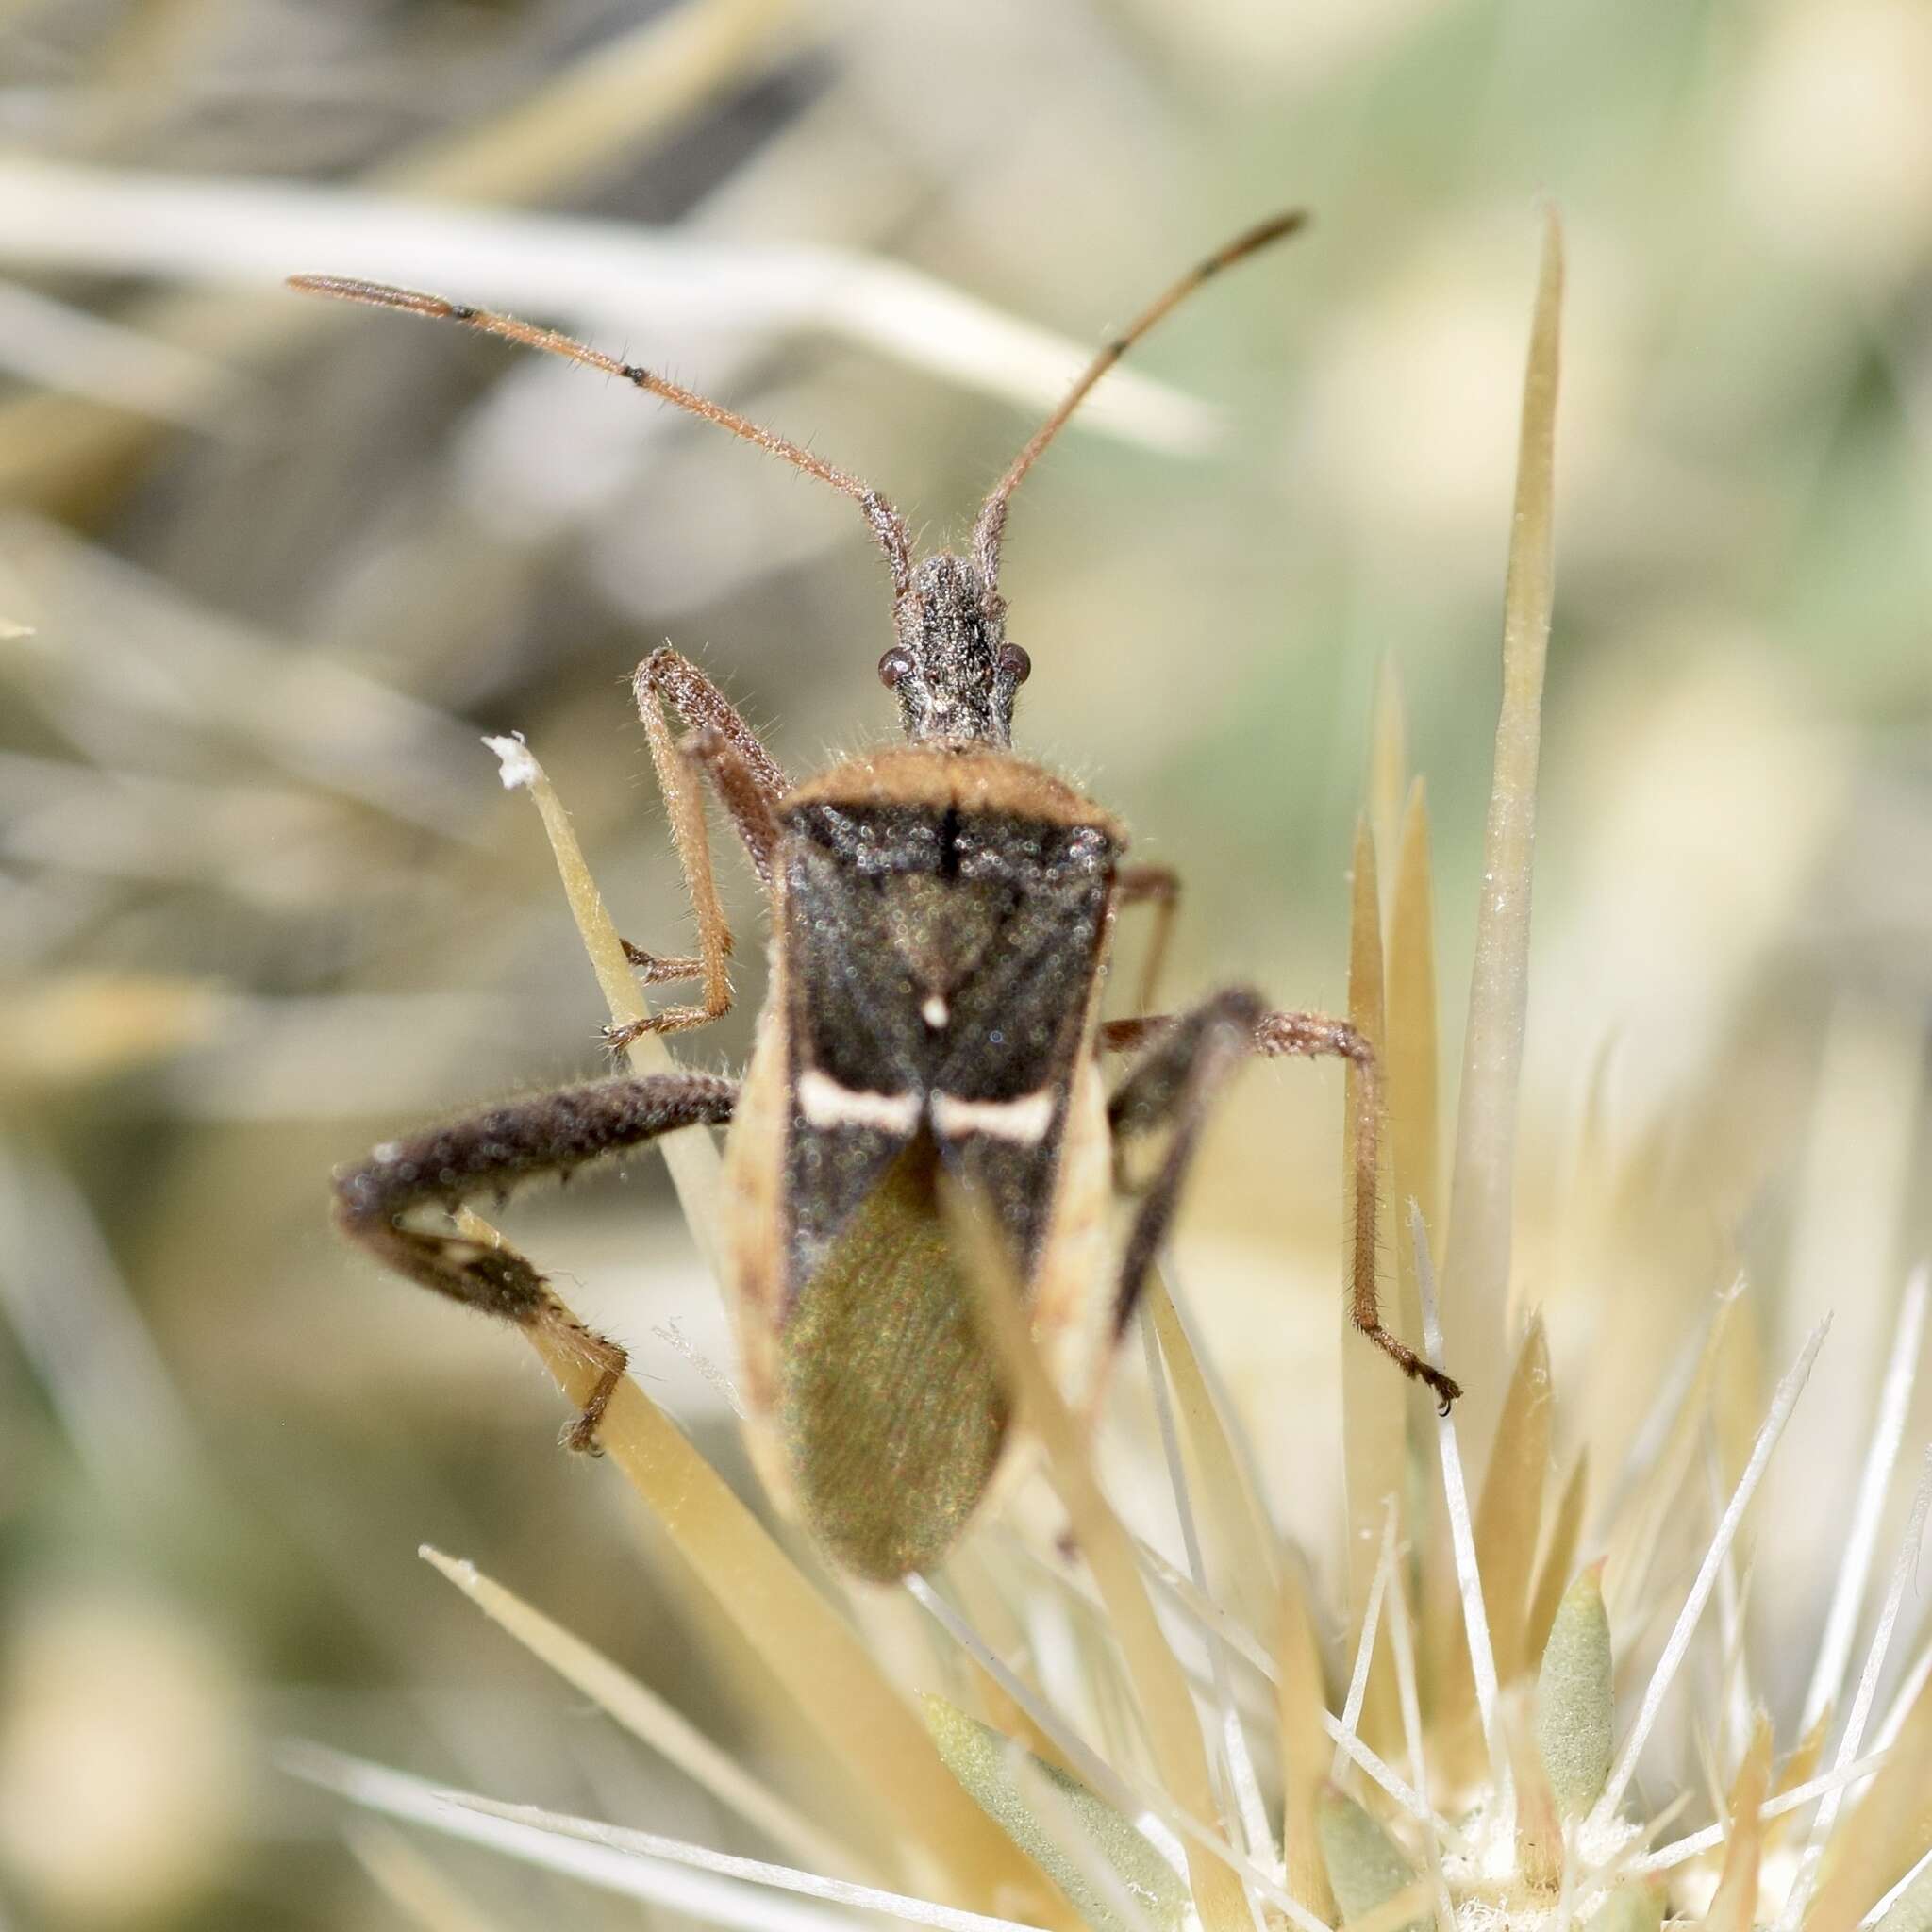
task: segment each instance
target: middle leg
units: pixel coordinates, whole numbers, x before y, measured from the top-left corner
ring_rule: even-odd
[[[1114,1023],[1100,1029],[1103,1050],[1148,1050],[1109,1103],[1109,1121],[1118,1148],[1163,1125],[1173,1136],[1135,1216],[1117,1286],[1117,1324],[1124,1328],[1172,1224],[1208,1109],[1244,1054],[1345,1058],[1356,1074],[1351,1319],[1365,1338],[1436,1393],[1443,1412],[1462,1391],[1457,1382],[1429,1364],[1381,1323],[1376,1275],[1380,1103],[1377,1060],[1369,1039],[1345,1021],[1311,1012],[1269,1010],[1250,989],[1234,989],[1214,996],[1189,1014]]]
[[[1120,908],[1144,904],[1152,908],[1147,947],[1143,961],[1136,1008],[1139,1017],[1154,1014],[1160,976],[1164,966],[1177,912],[1181,887],[1180,874],[1172,867],[1152,863],[1124,865],[1117,877],[1117,904]]]

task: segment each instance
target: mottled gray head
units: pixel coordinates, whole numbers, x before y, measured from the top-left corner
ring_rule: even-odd
[[[879,659],[879,677],[898,697],[904,729],[911,741],[977,743],[1008,748],[1016,691],[1031,671],[1026,652],[1004,639],[1004,607],[975,565],[963,557],[943,554],[922,558],[914,567],[909,590],[895,601],[895,644]]]

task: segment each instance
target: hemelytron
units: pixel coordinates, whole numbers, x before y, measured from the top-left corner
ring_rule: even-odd
[[[1006,1395],[975,1322],[974,1287],[941,1195],[945,1176],[992,1205],[1046,1357],[1075,1400],[1088,1400],[1171,1224],[1208,1106],[1243,1055],[1337,1055],[1356,1067],[1353,1319],[1365,1336],[1448,1404],[1459,1389],[1380,1324],[1374,1275],[1378,1090],[1372,1048],[1344,1020],[1271,1008],[1245,987],[1220,991],[1187,1012],[1101,1023],[1097,1006],[1119,912],[1152,908],[1156,969],[1179,891],[1171,870],[1127,863],[1125,829],[1092,800],[1011,749],[1012,712],[1030,660],[1008,636],[999,566],[1008,504],[1028,470],[1105,373],[1180,300],[1218,272],[1301,225],[1291,213],[1257,225],[1182,277],[1095,358],[985,500],[965,551],[917,558],[899,511],[855,477],[708,400],[552,331],[427,295],[330,277],[297,278],[310,291],[451,321],[602,370],[751,441],[858,502],[892,580],[892,638],[876,669],[897,701],[905,744],[843,761],[801,783],[786,775],[714,683],[669,648],[644,660],[634,685],[692,901],[700,947],[691,958],[631,952],[647,982],[700,981],[703,997],[645,1023],[666,1032],[703,1024],[728,1010],[730,934],[715,891],[699,787],[709,782],[767,892],[773,978],[742,1080],[692,1073],[611,1078],[497,1108],[381,1147],[335,1183],[339,1224],[390,1267],[451,1297],[525,1324],[567,1324],[602,1370],[591,1399],[565,1440],[588,1448],[625,1361],[621,1348],[578,1327],[527,1258],[410,1219],[543,1174],[560,1174],[681,1127],[725,1124],[728,1279],[761,1467],[833,1558],[862,1577],[890,1581],[942,1558],[990,1488],[1008,1434]],[[1124,1150],[1158,1131],[1166,1135],[1117,1254],[1105,1235]],[[1126,1073],[1110,1086],[1102,1069],[1107,1056],[1126,1056]]]

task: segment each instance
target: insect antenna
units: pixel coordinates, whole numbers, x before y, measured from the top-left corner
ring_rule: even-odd
[[[911,542],[904,519],[889,501],[866,484],[796,444],[699,394],[639,366],[618,360],[556,330],[422,292],[334,275],[304,275],[289,277],[289,286],[302,292],[404,312],[434,320],[444,320],[619,377],[642,391],[719,426],[857,501],[886,558],[892,575],[895,604],[912,594]]]
[[[1243,232],[1180,277],[1096,355],[1052,414],[1026,443],[984,503],[973,531],[974,561],[988,596],[996,602],[1001,546],[1009,501],[1023,478],[1097,384],[1142,337],[1191,294],[1222,271],[1306,225],[1307,211],[1297,209],[1278,214]]]

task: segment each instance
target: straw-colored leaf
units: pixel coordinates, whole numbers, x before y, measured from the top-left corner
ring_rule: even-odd
[[[1405,793],[1408,786],[1406,706],[1401,673],[1394,658],[1385,654],[1377,668],[1371,720],[1369,758],[1365,808],[1377,850],[1387,855],[1398,849]],[[1391,900],[1386,896],[1382,909],[1386,924],[1392,908]],[[1385,894],[1393,892],[1393,877],[1384,881]]]
[[[1541,1657],[1567,1584],[1573,1574],[1588,1491],[1588,1452],[1580,1449],[1564,1481],[1524,1631],[1524,1647],[1528,1657]]]
[[[435,133],[371,171],[369,185],[403,197],[533,207],[625,165],[698,117],[725,88],[743,84],[796,50],[796,38],[781,29],[799,15],[794,0],[684,0],[622,34],[607,39],[499,112],[466,120],[456,134]],[[0,408],[0,498],[60,501],[123,471],[157,432],[152,419],[73,396],[40,394]],[[290,350],[331,327],[328,308],[278,295],[241,299],[227,288],[164,295],[135,304],[119,319],[153,340],[195,347],[214,364]]]
[[[1666,1889],[1659,1880],[1637,1880],[1616,1888],[1588,1922],[1591,1932],[1660,1932],[1667,1905]]]
[[[1413,1243],[1406,1208],[1411,1200],[1420,1208],[1424,1226],[1440,1226],[1440,1110],[1439,1030],[1429,816],[1424,780],[1418,776],[1412,784],[1402,814],[1388,943],[1385,1058],[1393,1188],[1398,1319],[1405,1338],[1421,1334],[1421,1318]],[[1427,1441],[1428,1430],[1412,1431]]]
[[[1531,1703],[1519,1692],[1506,1700],[1503,1721],[1514,1784],[1517,1868],[1519,1875],[1534,1890],[1552,1893],[1560,1887],[1564,1861],[1563,1819],[1536,1739]]]
[[[1494,1359],[1502,1342],[1510,1265],[1517,1100],[1527,1005],[1527,974],[1541,701],[1554,587],[1554,456],[1563,270],[1562,234],[1555,209],[1548,209],[1524,383],[1513,517],[1505,593],[1501,708],[1498,719],[1457,1118],[1442,1288],[1444,1330],[1477,1371]],[[1499,1394],[1491,1376],[1473,1372],[1464,1377],[1476,1420],[1493,1413]]]
[[[715,1744],[662,1698],[611,1660],[467,1562],[450,1557],[425,1544],[419,1553],[500,1626],[629,1733],[656,1750],[728,1808],[761,1831],[796,1862],[829,1874],[849,1874],[854,1862],[851,1854],[744,1769],[731,1754]]]
[[[841,1619],[701,1455],[634,1380],[619,1382],[600,1425],[599,1443],[642,1502],[674,1534],[680,1553],[708,1591],[718,1614],[740,1626],[847,1768],[867,1787],[918,1865],[923,1857],[945,1872],[951,1892],[991,1909],[1008,1909],[1024,1895],[1026,1913],[1044,1912],[1054,1924],[1066,1917],[1026,1865],[950,1778],[922,1726]],[[533,1328],[528,1337],[571,1403],[580,1408],[591,1393],[597,1372],[558,1334]]]
[[[203,1043],[220,1032],[225,1010],[220,988],[208,982],[161,974],[80,970],[9,986],[0,1003],[0,1098],[84,1085]]]
[[[1153,1610],[1130,1538],[1104,1498],[1088,1454],[1087,1441],[1042,1362],[1027,1326],[1003,1241],[976,1200],[946,1189],[941,1198],[971,1265],[982,1330],[1015,1397],[1015,1417],[1042,1445],[1055,1488],[1069,1515],[1073,1535],[1099,1590],[1137,1699],[1160,1782],[1180,1811],[1224,1843],[1225,1837],[1191,1690]],[[1249,1917],[1245,1892],[1230,1862],[1191,1837],[1186,1849],[1192,1896],[1206,1932],[1244,1932]]]
[[[738,1625],[838,1755],[878,1799],[917,1863],[922,1856],[945,1872],[961,1895],[990,1901],[1010,1884],[1038,1902],[1037,1909],[1062,1914],[1032,1872],[949,1778],[922,1726],[841,1619],[724,1481],[636,1381],[625,1377],[613,1393],[599,1432],[600,1444],[665,1528],[724,1619]],[[643,997],[559,800],[538,761],[520,739],[492,741],[507,784],[530,790],[550,839],[572,910],[614,1023],[644,1017]],[[708,1251],[716,1245],[717,1154],[708,1135],[701,1132],[668,1136],[664,1154],[696,1240]],[[535,1328],[525,1331],[571,1401],[581,1408],[596,1374],[564,1332]],[[630,1049],[634,1070],[656,1073],[675,1066],[660,1038],[645,1034]]]
[[[1359,1641],[1380,1552],[1384,1524],[1391,1499],[1401,1521],[1407,1484],[1405,1382],[1379,1353],[1362,1345],[1344,1314],[1341,1348],[1344,1470],[1348,1536],[1348,1603],[1351,1649]],[[1375,847],[1365,817],[1357,825],[1353,856],[1349,1010],[1351,1024],[1382,1052],[1382,949]],[[1374,1657],[1359,1730],[1376,1748],[1386,1750],[1401,1734],[1386,1644]],[[1347,1224],[1354,1226],[1355,1161],[1352,1124],[1356,1117],[1357,1076],[1351,1066],[1345,1077],[1343,1168],[1349,1204]]]
[[[1760,1811],[1769,1789],[1773,1738],[1770,1718],[1760,1715],[1728,1798],[1730,1827],[1724,1865],[1706,1919],[1707,1932],[1751,1932],[1757,1905],[1763,1833]]]
[[[1619,1510],[1608,1534],[1605,1568],[1605,1596],[1612,1616],[1620,1624],[1640,1615],[1643,1590],[1686,1478],[1693,1465],[1708,1422],[1711,1395],[1728,1328],[1738,1306],[1737,1294],[1719,1299],[1690,1385],[1678,1405],[1662,1449],[1642,1474],[1635,1491]]]
[[[1231,1438],[1216,1394],[1158,1269],[1145,1291],[1146,1319],[1152,1321],[1173,1395],[1177,1427],[1194,1474],[1190,1495],[1203,1541],[1208,1581],[1212,1596],[1253,1633],[1274,1628],[1277,1615],[1276,1539],[1249,1479],[1247,1465]]]
[[[1807,1783],[1815,1774],[1830,1732],[1835,1715],[1833,1707],[1827,1705],[1811,1727],[1793,1749],[1774,1778],[1772,1789],[1774,1797],[1780,1796]],[[1768,1849],[1790,1825],[1789,1815],[1774,1813],[1766,1822],[1765,1841]]]
[[[1536,1315],[1524,1337],[1491,1453],[1475,1521],[1476,1548],[1499,1681],[1507,1685],[1533,1662],[1524,1641],[1529,1592],[1541,1526],[1543,1495],[1548,1476],[1552,1404],[1548,1346],[1541,1315]]]
[[[648,1011],[638,979],[576,839],[567,812],[541,764],[520,736],[483,741],[499,757],[505,787],[528,790],[537,807],[553,852],[571,911],[614,1024],[626,1024],[646,1019]],[[721,1161],[710,1135],[699,1131],[671,1134],[659,1144],[685,1218],[706,1259],[717,1274],[717,1199]],[[626,1050],[629,1066],[638,1074],[670,1073],[678,1070],[660,1035],[646,1033],[634,1040]]]
[[[1932,1851],[1932,1681],[1921,1690],[1884,1766],[1839,1829],[1825,1854],[1821,1882],[1805,1923],[1805,1932],[1852,1932],[1867,1910],[1922,1857]]]
[[[1601,1564],[1580,1574],[1559,1605],[1542,1657],[1536,1692],[1536,1730],[1538,1744],[1553,1793],[1562,1813],[1574,1817],[1586,1815],[1603,1792],[1612,1760],[1614,1705],[1610,1631],[1601,1590]]]
[[[1310,1612],[1307,1578],[1297,1559],[1284,1565],[1275,1650],[1283,1794],[1283,1840],[1288,1890],[1318,1918],[1331,1920],[1333,1904],[1319,1840],[1319,1812],[1330,1751],[1324,1727],[1325,1696],[1319,1640]]]
[[[501,1922],[484,1915],[409,1838],[387,1825],[359,1821],[344,1833],[348,1851],[394,1907],[424,1932],[502,1932]]]
[[[1377,1820],[1354,1799],[1331,1785],[1323,1791],[1319,1810],[1320,1838],[1328,1879],[1345,1925],[1356,1928],[1378,1910],[1412,1889],[1421,1891],[1417,1870]],[[1423,1895],[1423,1910],[1401,1924],[1401,1932],[1426,1932],[1434,1921]]]
[[[947,1561],[947,1579],[951,1591],[958,1598],[968,1623],[987,1641],[996,1655],[1008,1656],[1021,1652],[1025,1638],[1011,1603],[988,1572],[975,1544],[970,1541]],[[1024,1744],[1033,1754],[1064,1769],[1071,1769],[1056,1743],[995,1676],[968,1653],[967,1663],[978,1714],[994,1728]]]
[[[1874,1932],[1932,1932],[1932,1864],[1928,1864],[1904,1889],[1877,1923]]]
[[[921,1699],[927,1725],[946,1765],[973,1799],[1067,1894],[1088,1925],[1101,1932],[1132,1932],[1132,1922],[1123,1919],[1090,1877],[1091,1863],[1096,1856],[1134,1903],[1145,1922],[1162,1932],[1175,1932],[1188,1909],[1188,1892],[1180,1877],[1132,1823],[1074,1777],[937,1696]],[[1039,1814],[1017,1770],[1022,1761],[1035,1777],[1046,1779],[1082,1837],[1082,1857]]]

